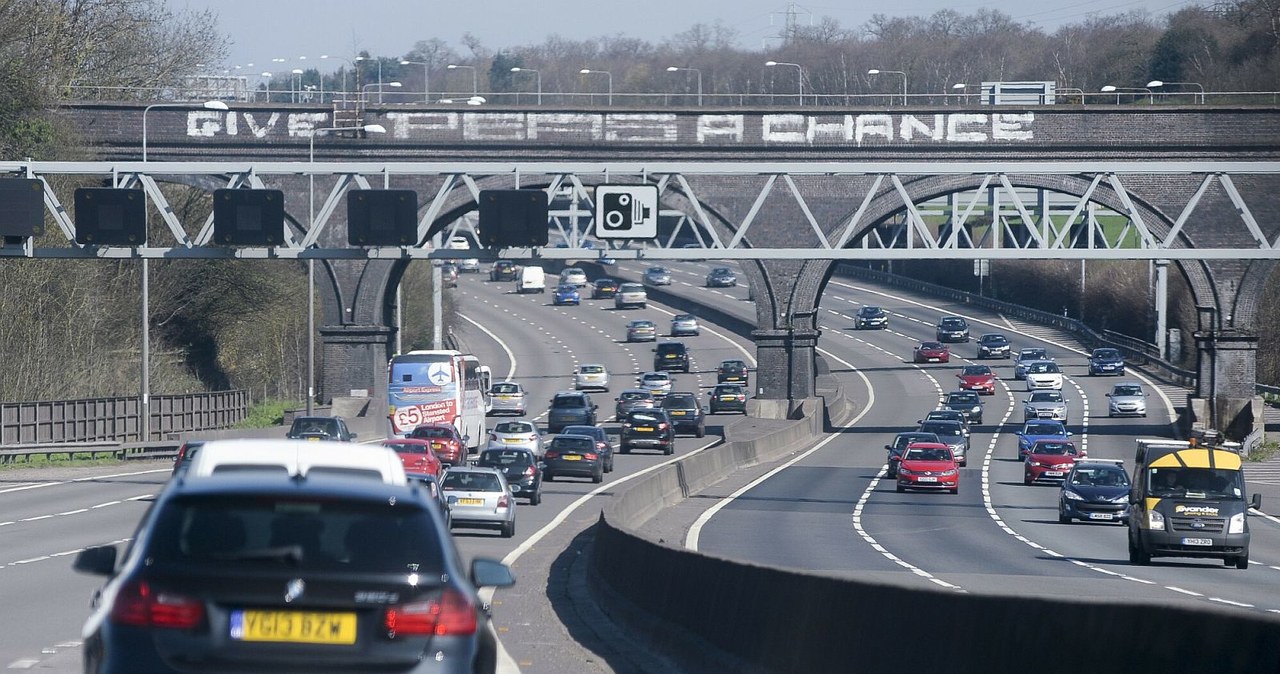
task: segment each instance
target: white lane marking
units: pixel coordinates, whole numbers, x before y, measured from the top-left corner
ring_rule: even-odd
[[[720,510],[742,495],[822,448],[832,441],[840,437],[838,433],[834,433],[811,448],[732,493],[703,512],[695,521],[686,535],[685,547],[694,551],[698,550],[701,530]],[[875,402],[874,388],[864,373],[855,369],[856,374],[862,379],[868,392],[867,406],[842,428],[851,428],[869,412]],[[824,350],[818,350],[852,369],[849,364]]]
[[[12,566],[24,565],[77,554],[87,548],[78,548],[25,559],[8,562],[0,565],[0,569]],[[129,542],[133,538],[125,538],[108,542],[102,545],[107,546],[111,546]]]
[[[517,358],[505,342],[494,333],[478,322],[459,312],[458,316],[478,328],[495,341],[502,348],[509,358],[509,369],[504,381],[511,381],[517,368]]]
[[[7,669],[28,669],[40,663],[39,659],[28,658],[23,658],[11,662],[7,667]]]
[[[129,477],[164,472],[170,472],[171,468],[160,469],[100,475],[96,475],[87,477],[67,480],[25,485],[0,490],[0,494],[16,492],[62,485],[72,484],[121,477]]]
[[[881,479],[885,477],[887,470],[887,464],[882,466],[875,477],[870,482],[857,503],[852,516],[852,522],[857,533],[875,550],[894,563],[925,579],[942,587],[964,592],[964,588],[943,580],[891,553],[864,529],[862,522],[862,512],[872,493],[874,493]]]

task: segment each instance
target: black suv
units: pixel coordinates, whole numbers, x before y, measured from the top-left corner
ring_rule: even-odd
[[[482,452],[474,465],[481,467],[496,468],[502,472],[514,496],[527,498],[530,505],[539,505],[542,494],[542,473],[539,466],[539,461],[531,449],[521,448],[500,448],[488,449]]]
[[[586,393],[571,391],[563,391],[556,394],[551,401],[547,422],[549,432],[556,433],[566,426],[573,425],[583,425],[594,426],[597,422],[597,407]]]
[[[290,439],[323,440],[349,442],[356,438],[358,434],[350,432],[343,418],[339,416],[320,417],[314,416],[295,417],[286,437]]]
[[[682,342],[664,342],[657,345],[654,350],[654,371],[680,371],[686,373],[690,372],[690,364],[688,351],[686,345]]]
[[[981,425],[983,421],[984,404],[976,391],[954,391],[947,393],[941,407],[945,409],[954,410],[963,414],[968,423],[975,425]]]
[[[489,605],[478,596],[477,587],[512,585],[511,570],[496,560],[473,559],[468,577],[453,540],[430,496],[421,487],[313,473],[301,478],[268,471],[246,471],[227,479],[179,480],[160,491],[120,560],[116,546],[89,547],[78,554],[73,567],[79,572],[108,577],[86,625],[84,643],[85,669],[103,674],[210,670],[251,672],[280,670],[282,662],[299,671],[368,671],[372,661],[388,671],[424,671],[423,652],[436,653],[429,671],[495,671],[497,644],[490,625]]]
[[[668,414],[674,427],[675,432],[692,432],[697,438],[705,437],[705,413],[695,392],[672,392],[664,397],[660,405]]]
[[[748,382],[748,369],[747,365],[744,361],[731,359],[722,361],[717,368],[717,383],[740,383],[745,386]]]
[[[673,454],[675,447],[675,432],[666,410],[659,408],[653,409],[638,409],[630,411],[621,420],[619,452],[625,454],[630,453],[632,448],[649,448],[662,450],[664,454]]]
[[[936,341],[944,343],[955,342],[963,342],[967,343],[970,339],[969,326],[964,318],[957,316],[947,316],[940,319],[936,328]]]
[[[1002,358],[1007,359],[1011,357],[1011,345],[1005,335],[998,333],[987,333],[981,335],[978,342],[977,354],[977,358],[981,359],[986,358]]]

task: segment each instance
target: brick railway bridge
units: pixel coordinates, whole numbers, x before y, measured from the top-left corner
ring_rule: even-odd
[[[322,393],[366,388],[378,395],[396,331],[395,290],[411,259],[476,256],[430,247],[433,236],[467,230],[480,189],[545,188],[552,196],[552,222],[575,247],[484,251],[480,258],[582,259],[576,243],[588,240],[591,186],[607,182],[658,184],[665,224],[659,242],[633,242],[610,253],[620,259],[686,259],[708,255],[676,244],[696,240],[720,259],[739,259],[755,292],[758,317],[755,333],[763,398],[794,402],[813,395],[817,305],[835,264],[844,260],[923,259],[1148,259],[1173,265],[1189,282],[1201,319],[1195,335],[1199,378],[1196,393],[1218,430],[1248,431],[1254,398],[1258,297],[1277,263],[1280,233],[1280,117],[1275,107],[953,106],[948,107],[625,110],[412,106],[372,107],[355,112],[310,106],[234,104],[226,111],[169,105],[145,112],[146,103],[85,103],[59,109],[95,159],[84,163],[3,162],[5,173],[44,178],[58,173],[93,176],[118,186],[141,186],[168,227],[154,226],[145,247],[99,248],[74,243],[74,224],[61,206],[71,200],[46,181],[46,202],[67,241],[0,247],[0,257],[213,257],[318,259],[323,262]],[[164,181],[206,188],[271,187],[285,190],[288,230],[283,245],[263,249],[229,249],[211,245],[211,223],[181,223],[157,186]],[[416,246],[364,249],[347,247],[342,199],[348,189],[409,188],[419,193],[419,240]],[[1122,230],[1095,217],[1098,208],[1123,220]],[[385,134],[352,129],[377,123]],[[142,162],[144,116],[149,162]]]

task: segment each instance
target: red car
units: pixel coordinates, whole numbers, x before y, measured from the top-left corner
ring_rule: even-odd
[[[382,441],[382,445],[393,449],[400,458],[407,474],[430,474],[438,478],[443,467],[441,461],[431,447],[432,440],[426,439],[418,439],[393,438]]]
[[[1064,480],[1074,467],[1076,461],[1085,457],[1084,453],[1077,449],[1072,442],[1061,440],[1038,440],[1032,444],[1024,459],[1024,484],[1029,485],[1042,480],[1060,482]]]
[[[974,391],[984,395],[994,395],[997,377],[990,367],[985,365],[972,365],[963,367],[961,372],[956,375],[959,380],[959,389],[964,390]]]
[[[454,426],[440,423],[418,425],[409,435],[410,439],[428,440],[431,449],[442,463],[450,467],[465,464],[466,450],[463,439]]]
[[[913,353],[913,363],[929,363],[933,362],[944,363],[949,363],[949,358],[950,354],[949,347],[939,342],[933,341],[924,341],[914,348]]]
[[[941,443],[911,443],[904,450],[898,465],[896,479],[896,490],[900,493],[910,489],[945,489],[954,494],[958,493],[959,481],[959,468],[949,447]]]

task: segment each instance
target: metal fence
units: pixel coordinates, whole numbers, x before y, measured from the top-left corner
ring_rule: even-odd
[[[0,446],[111,442],[147,442],[167,439],[171,434],[227,428],[247,417],[250,400],[247,390],[153,396],[150,401],[149,437],[140,437],[139,397],[124,397],[47,401],[0,403]]]
[[[259,85],[254,88],[239,89],[232,93],[222,86],[134,87],[72,85],[61,91],[62,98],[67,101],[140,102],[198,102],[212,100],[266,104],[331,105],[340,101],[358,100],[364,106],[435,105],[502,105],[586,108],[607,107],[795,107],[849,107],[974,105],[984,103],[981,93],[903,93],[896,91],[877,93],[816,93],[734,92],[702,92],[687,90],[660,92],[611,92],[603,90],[580,92],[540,91],[497,92],[481,91],[412,91],[402,87],[391,90],[357,92],[271,89]],[[1083,92],[1078,89],[1059,89],[1048,103],[1061,105],[1112,106],[1134,107],[1180,105],[1274,105],[1280,102],[1280,92],[1202,92],[1195,91]]]

